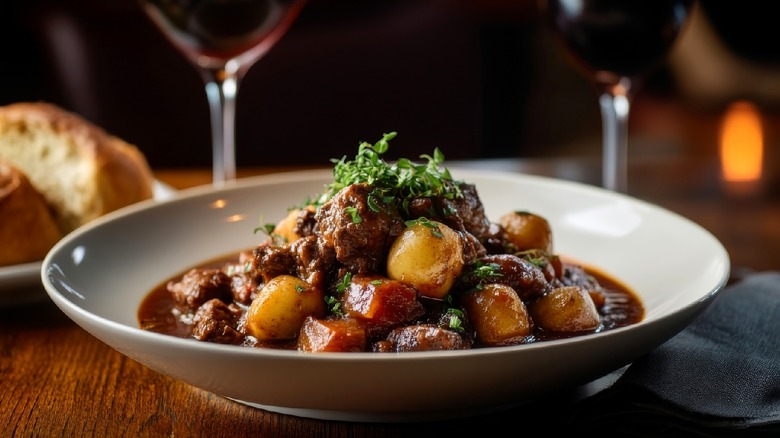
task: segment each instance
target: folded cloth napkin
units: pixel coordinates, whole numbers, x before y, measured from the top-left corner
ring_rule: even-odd
[[[762,272],[749,275],[725,288],[701,314],[683,331],[647,355],[633,363],[611,387],[583,401],[572,414],[571,423],[580,431],[591,429],[609,432],[611,436],[780,436],[780,272]]]

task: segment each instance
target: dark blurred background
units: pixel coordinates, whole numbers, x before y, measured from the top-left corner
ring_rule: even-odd
[[[536,0],[309,0],[298,20],[276,46],[250,70],[242,83],[237,104],[237,165],[327,164],[329,159],[354,154],[359,141],[377,141],[385,131],[399,132],[388,155],[414,157],[441,147],[448,160],[473,158],[532,157],[566,154],[600,155],[601,122],[594,87],[570,64],[540,22]],[[211,166],[208,108],[200,76],[144,16],[135,0],[7,0],[10,4],[0,19],[0,40],[5,48],[0,66],[0,105],[20,101],[49,101],[77,113],[143,149],[153,167]],[[655,72],[640,89],[632,112],[631,129],[633,137],[664,137],[664,123],[647,124],[657,99],[676,99],[686,111],[717,112],[730,100],[747,96],[774,112],[780,97],[777,42],[767,13],[761,14],[742,3],[738,9],[725,7],[729,2],[709,1],[710,5],[683,34],[668,63]],[[764,20],[766,26],[750,26],[738,20]],[[713,37],[712,23],[725,30]]]

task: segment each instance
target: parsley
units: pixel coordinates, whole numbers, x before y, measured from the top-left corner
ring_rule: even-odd
[[[489,280],[497,278],[502,276],[499,265],[495,263],[490,263],[486,264],[477,260],[475,268],[472,273],[474,277],[480,280]]]
[[[344,314],[341,308],[342,304],[336,297],[332,296],[325,296],[324,299],[327,307],[332,314],[339,316],[343,316]]]
[[[448,308],[446,313],[449,317],[449,328],[454,331],[461,333],[465,330],[463,326],[463,319],[464,315],[462,311],[456,308]]]
[[[339,293],[343,292],[348,288],[351,281],[352,274],[348,271],[337,285],[337,290]]]
[[[253,230],[253,234],[257,234],[258,232],[262,232],[272,239],[273,243],[279,245],[286,243],[287,239],[283,236],[273,232],[276,228],[276,224],[272,223],[266,223],[257,227]],[[262,223],[262,216],[261,221]]]
[[[463,325],[464,317],[463,311],[457,308],[451,306],[454,306],[452,297],[453,296],[449,295],[445,298],[445,302],[448,307],[447,308],[445,314],[448,320],[448,328],[459,333],[463,333],[465,329]]]
[[[387,162],[381,157],[389,149],[389,141],[396,137],[396,132],[387,133],[373,145],[367,142],[360,143],[357,154],[351,161],[343,157],[339,160],[331,159],[334,164],[334,182],[326,185],[325,191],[317,200],[317,205],[322,205],[344,188],[356,183],[364,183],[373,186],[367,201],[370,210],[381,211],[380,204],[393,204],[406,210],[410,201],[415,198],[440,196],[449,199],[461,196],[460,187],[461,182],[454,181],[448,169],[443,166],[444,155],[438,148],[434,149],[433,155],[420,155],[425,163],[417,163],[403,157],[394,163]]]
[[[352,221],[354,224],[358,224],[362,222],[362,219],[359,214],[356,207],[352,206],[347,206],[344,210],[347,214],[351,215]]]
[[[469,270],[458,279],[459,283],[465,285],[473,290],[482,290],[485,284],[494,283],[498,278],[503,276],[500,270],[500,266],[495,263],[485,263],[479,260],[477,260],[471,263]]]
[[[336,296],[332,295],[326,295],[324,298],[325,303],[330,313],[339,316],[343,316],[342,303]],[[347,272],[341,279],[336,286],[336,294],[342,294],[349,286],[351,281],[352,275],[350,272]]]
[[[431,229],[431,233],[434,237],[439,238],[443,238],[443,235],[439,227],[436,223],[425,217],[421,217],[417,219],[411,220],[405,222],[406,227],[410,228],[417,224],[427,227]]]
[[[254,235],[255,234],[259,233],[257,232],[262,232],[270,237],[273,237],[273,232],[275,229],[276,225],[272,223],[267,223],[257,227],[253,230]]]

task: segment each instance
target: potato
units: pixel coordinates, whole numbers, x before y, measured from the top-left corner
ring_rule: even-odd
[[[323,293],[305,281],[296,277],[288,275],[280,275],[267,282],[257,294],[251,304],[246,316],[245,328],[247,333],[262,341],[293,339],[297,336],[305,319],[309,316],[322,317],[326,311]]]
[[[365,351],[366,345],[366,331],[361,322],[353,318],[344,318],[329,320],[318,319],[310,316],[305,319],[297,343],[298,351],[315,352],[327,352]]]
[[[532,322],[526,307],[513,288],[503,284],[487,284],[480,289],[464,293],[460,298],[460,303],[464,309],[470,325],[474,328],[477,340],[481,343],[487,345],[503,345],[521,343],[532,331]]]
[[[461,273],[464,265],[462,241],[458,233],[443,223],[427,220],[417,220],[413,225],[409,226],[397,237],[391,246],[387,259],[387,273],[389,278],[412,285],[420,295],[432,298],[440,299],[446,296],[454,282]]]
[[[529,212],[521,211],[514,211],[505,214],[499,218],[498,222],[505,230],[507,239],[521,251],[533,249],[539,249],[548,253],[553,253],[552,231],[548,221],[543,217]]]
[[[566,286],[554,289],[528,305],[533,322],[538,326],[547,331],[573,333],[571,332],[592,331],[599,327],[601,322],[599,313],[588,291],[578,286]]]

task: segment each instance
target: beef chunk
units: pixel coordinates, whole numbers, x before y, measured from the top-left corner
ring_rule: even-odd
[[[299,278],[304,279],[315,287],[322,289],[325,287],[326,274],[336,262],[335,251],[332,247],[325,245],[323,240],[316,236],[312,235],[297,240],[290,245],[290,249],[296,258],[297,269],[296,274]]]
[[[231,301],[231,279],[226,273],[219,269],[192,269],[184,274],[180,281],[168,281],[167,288],[171,293],[176,305],[186,310],[193,311],[209,300],[216,298],[225,301]]]
[[[445,329],[432,324],[420,324],[402,327],[392,330],[388,335],[387,340],[392,345],[391,349],[396,352],[419,351],[450,350],[470,349],[471,344],[459,334],[451,330]],[[380,344],[379,351],[385,350],[389,346]]]
[[[461,278],[459,287],[472,288],[479,284],[496,283],[504,284],[513,288],[523,301],[538,297],[550,290],[551,286],[547,279],[543,270],[538,266],[526,259],[512,254],[491,254],[480,259],[480,264],[470,264]],[[496,268],[494,276],[486,277],[477,275],[473,272],[481,265],[494,265]]]
[[[302,210],[298,215],[296,219],[296,224],[295,233],[299,236],[304,237],[312,235],[315,233],[316,227],[315,213],[316,213],[315,209],[310,207]]]
[[[460,184],[460,188],[462,196],[457,197],[450,201],[462,223],[464,230],[477,237],[481,241],[485,239],[490,233],[490,222],[485,214],[484,207],[478,195],[475,184]]]
[[[335,249],[336,259],[351,271],[357,273],[365,273],[383,271],[387,250],[394,240],[403,231],[404,221],[393,204],[383,204],[381,199],[372,199],[373,204],[379,206],[379,211],[372,210],[369,206],[369,197],[372,187],[365,184],[353,184],[343,189],[319,208],[316,214],[318,225],[318,233],[324,244]]]
[[[232,344],[237,345],[242,343],[244,336],[238,331],[237,327],[240,311],[232,308],[219,299],[211,299],[198,308],[193,319],[192,333],[195,338],[201,341],[206,341],[225,344]]]
[[[254,250],[254,258],[252,267],[262,279],[263,282],[267,282],[280,275],[296,275],[296,254],[287,246],[279,246],[274,244],[269,240],[257,246]]]

